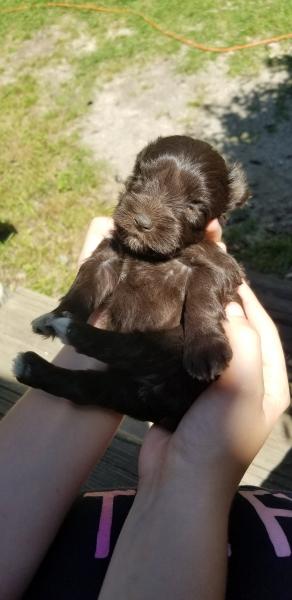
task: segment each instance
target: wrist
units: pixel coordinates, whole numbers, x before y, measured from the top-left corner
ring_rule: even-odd
[[[154,427],[150,430],[145,439],[141,450],[139,462],[140,468],[139,490],[143,491],[151,499],[151,494],[155,495],[163,492],[163,490],[172,491],[182,490],[192,498],[199,486],[204,492],[206,497],[211,497],[226,506],[230,506],[244,471],[243,465],[233,457],[227,444],[223,444],[218,440],[210,441],[210,437],[200,435],[201,431],[191,431],[186,434],[178,430],[172,434],[158,427]]]
[[[194,458],[191,462],[187,462],[177,456],[171,456],[164,461],[162,468],[152,469],[153,470],[140,476],[137,494],[137,499],[143,498],[142,505],[145,507],[149,506],[149,511],[152,506],[165,502],[172,498],[174,503],[181,503],[181,501],[192,504],[194,497],[198,497],[198,494],[204,498],[204,506],[206,510],[216,504],[223,511],[228,512],[240,481],[241,477],[238,473],[231,472],[224,464],[210,461],[206,458],[198,460]]]
[[[112,598],[117,594],[122,600],[146,600],[153,597],[187,598],[192,597],[211,599],[224,597],[227,550],[227,539],[230,498],[217,496],[217,490],[204,479],[194,484],[195,479],[188,483],[184,476],[167,478],[160,482],[147,478],[141,480],[134,503],[124,525],[115,549],[100,597],[104,600]],[[208,571],[212,574],[212,582],[210,586]],[[208,564],[206,568],[206,556]]]

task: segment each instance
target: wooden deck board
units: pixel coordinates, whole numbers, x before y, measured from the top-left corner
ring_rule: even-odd
[[[31,320],[42,313],[50,311],[56,304],[55,300],[32,291],[20,289],[10,295],[5,303],[0,309],[0,329],[1,333],[0,350],[0,417],[7,412],[26,388],[14,380],[11,370],[11,363],[17,352],[29,349],[36,351],[46,358],[51,359],[61,347],[60,341],[43,340],[32,333],[30,325]],[[83,486],[84,490],[97,489],[101,490],[122,487],[135,487],[137,480],[137,465],[140,443],[147,426],[126,418],[102,460],[95,468]],[[270,488],[292,489],[292,452],[291,448],[292,428],[290,415],[286,414],[277,424],[263,448],[256,458],[243,479],[243,483],[254,485],[264,484]],[[248,276],[254,289],[265,306],[277,323],[288,360],[289,374],[292,381],[292,283],[275,278],[250,272]]]
[[[248,277],[251,285],[261,302],[277,324],[283,345],[286,355],[288,370],[289,374],[289,378],[292,382],[292,282],[288,280],[281,280],[275,276],[256,273],[252,271],[248,271]]]
[[[131,440],[122,432],[118,432],[102,459],[92,472],[82,488],[82,491],[98,490],[102,491],[111,489],[136,488],[138,481],[138,459],[140,448],[140,444],[139,440]]]

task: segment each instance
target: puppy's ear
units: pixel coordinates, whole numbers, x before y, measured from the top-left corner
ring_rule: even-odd
[[[228,176],[229,198],[227,208],[228,212],[229,211],[242,206],[251,196],[251,194],[248,185],[246,176],[242,167],[238,162],[228,166]]]

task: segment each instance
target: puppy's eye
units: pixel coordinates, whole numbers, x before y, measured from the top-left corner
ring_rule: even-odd
[[[195,218],[198,216],[199,212],[198,207],[193,205],[188,205],[186,208],[185,212],[186,216],[190,219]]]
[[[138,181],[140,182],[135,182],[133,186],[132,187],[131,192],[136,193],[134,194],[138,194],[143,190],[143,186],[142,182]]]
[[[189,224],[196,226],[200,226],[200,223],[202,219],[202,210],[200,206],[198,205],[188,205],[186,208],[185,213],[185,217]]]
[[[122,206],[125,212],[126,211],[128,213],[132,213],[135,207],[135,203],[133,201],[130,197],[126,196],[123,200],[122,202]]]

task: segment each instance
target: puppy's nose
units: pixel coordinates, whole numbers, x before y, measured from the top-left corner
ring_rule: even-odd
[[[152,223],[151,218],[144,214],[138,214],[134,219],[135,223],[139,226],[143,228],[143,229],[150,230],[152,226]]]

